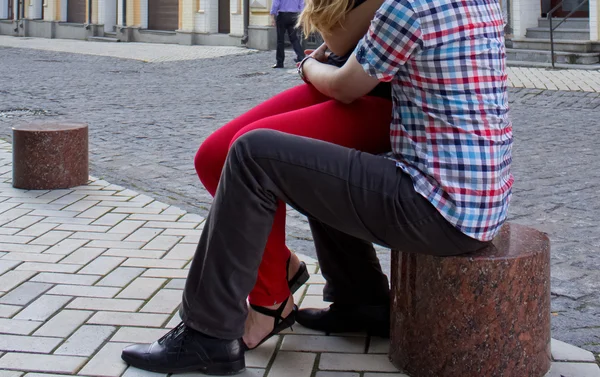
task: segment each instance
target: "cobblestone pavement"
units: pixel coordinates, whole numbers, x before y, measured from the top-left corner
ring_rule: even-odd
[[[300,82],[290,70],[272,70],[273,53],[258,53],[209,59],[152,64],[131,60],[25,49],[0,48],[0,66],[5,67],[0,92],[0,137],[10,141],[10,125],[35,119],[69,119],[90,122],[91,168],[94,175],[204,216],[212,199],[202,188],[193,170],[192,161],[197,147],[211,132],[237,115],[277,93]],[[600,170],[598,166],[600,132],[595,122],[600,104],[600,94],[580,91],[556,91],[526,88],[511,88],[510,97],[515,128],[514,169],[516,181],[509,219],[547,231],[553,242],[553,329],[554,337],[600,353],[600,260],[596,256],[600,246]],[[306,255],[314,256],[307,223],[296,213],[290,210],[288,240],[290,247]],[[389,252],[379,249],[384,268],[389,268]]]
[[[203,226],[203,218],[120,186],[92,178],[88,185],[67,190],[27,191],[12,188],[11,153],[9,143],[0,142],[0,377],[56,377],[69,374],[109,377],[160,377],[166,374],[149,373],[127,367],[120,359],[120,350],[130,343],[154,341],[179,322],[177,311],[189,265]],[[409,377],[396,371],[387,358],[389,341],[360,334],[329,336],[295,325],[294,330],[275,337],[246,355],[247,371],[239,376],[254,377]],[[553,339],[552,352],[555,361],[547,377],[600,377],[593,353]],[[314,259],[303,256],[312,275],[307,285],[295,293],[295,300],[302,307],[326,307],[321,297],[323,280]]]

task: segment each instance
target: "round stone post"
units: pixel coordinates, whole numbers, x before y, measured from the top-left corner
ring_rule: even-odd
[[[491,245],[476,254],[443,258],[398,252],[392,252],[392,306],[390,358],[396,367],[414,377],[500,377],[513,376],[544,377],[550,367],[550,247],[548,237],[539,231],[516,224],[505,224]]]
[[[50,122],[38,122],[13,127],[13,187],[32,190],[63,189],[86,184],[89,178],[88,167],[88,124],[80,123]]]

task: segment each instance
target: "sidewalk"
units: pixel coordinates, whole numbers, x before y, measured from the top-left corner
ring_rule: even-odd
[[[204,219],[125,188],[92,178],[88,185],[66,190],[28,191],[11,188],[12,157],[10,144],[0,140],[0,377],[36,377],[64,375],[126,377],[161,377],[159,373],[149,373],[127,367],[120,359],[120,349],[133,342],[152,342],[179,322],[177,311],[188,267],[201,231]],[[247,370],[242,376],[279,377],[407,377],[396,371],[387,359],[388,341],[359,334],[328,337],[295,324],[294,331],[274,338],[246,356]],[[600,377],[600,371],[591,353],[559,341],[553,341],[553,357],[558,360],[547,377]],[[323,279],[314,260],[303,256],[313,274],[308,284],[297,292],[294,299],[303,307],[326,307],[321,298]]]
[[[57,39],[23,38],[4,36],[0,36],[0,47],[6,47],[23,48],[111,57],[138,60],[150,63],[156,63],[213,58],[232,55],[256,53],[256,51],[239,47],[217,46],[188,46],[161,44],[139,43],[124,43],[90,42],[74,40]],[[595,92],[600,93],[600,71],[576,70],[550,70],[543,68],[533,68],[507,67],[509,87],[522,88],[574,91]],[[296,74],[296,70],[292,69],[289,74]]]
[[[77,40],[59,39],[25,38],[6,36],[0,36],[0,47],[24,48],[48,51],[72,53],[138,60],[150,63],[156,63],[215,58],[224,56],[253,53],[257,51],[239,47],[225,46],[190,46],[167,44],[131,43],[91,42]]]

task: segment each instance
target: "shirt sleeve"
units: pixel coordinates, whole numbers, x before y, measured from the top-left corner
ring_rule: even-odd
[[[272,6],[270,14],[273,15],[277,15],[279,11],[281,0],[273,0]]]
[[[406,0],[386,0],[376,13],[367,33],[358,44],[355,50],[356,58],[368,74],[382,81],[391,81],[401,67],[422,47],[421,30],[419,20],[413,9]]]

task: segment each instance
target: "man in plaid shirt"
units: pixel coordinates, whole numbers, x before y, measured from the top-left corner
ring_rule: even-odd
[[[357,212],[364,226],[372,229],[387,228],[382,244],[405,251],[444,255],[451,255],[476,250],[492,239],[506,218],[513,180],[510,172],[512,139],[512,127],[508,114],[503,23],[500,6],[495,0],[456,1],[446,0],[386,0],[378,11],[367,34],[359,43],[352,58],[340,69],[326,66],[313,59],[306,60],[300,69],[301,76],[323,92],[348,104],[381,81],[392,81],[394,108],[390,132],[392,151],[390,155],[399,171],[395,172],[382,157],[378,157],[377,170],[364,165],[361,179],[354,181],[350,175],[349,184],[360,185],[373,181],[381,184],[377,190],[383,197],[390,195],[390,212],[380,209],[377,228],[364,219],[364,213]],[[324,298],[335,303],[328,308],[300,310],[296,320],[307,327],[330,332],[365,330],[381,333],[387,333],[387,302],[382,289],[376,290],[375,299],[361,296],[347,297],[365,282],[350,283],[350,279],[360,275],[360,266],[350,269],[337,266],[348,250],[317,249],[322,270],[327,280]],[[399,177],[398,189],[395,193],[385,185],[395,176]],[[348,161],[354,170],[364,157]],[[415,202],[435,211],[415,207]],[[383,285],[384,278],[382,273],[377,280]],[[378,242],[360,235],[362,239]]]
[[[347,104],[371,91],[381,81],[392,81],[394,110],[390,131],[392,154],[380,157],[320,141],[269,130],[257,130],[243,135],[233,144],[189,274],[181,310],[183,324],[153,345],[126,348],[122,357],[135,366],[163,372],[198,370],[222,374],[239,372],[243,366],[241,339],[247,314],[246,298],[254,284],[261,257],[279,200],[284,201],[308,216],[325,282],[324,299],[333,303],[328,309],[302,309],[295,317],[302,325],[330,332],[366,330],[384,336],[389,330],[389,288],[372,243],[407,252],[446,256],[476,251],[493,238],[506,218],[513,178],[510,173],[512,136],[508,112],[502,15],[498,3],[493,0],[386,0],[377,13],[366,36],[359,42],[354,54],[341,69],[309,57],[302,62],[298,73],[320,91]],[[255,318],[254,326],[264,326],[266,336],[273,327],[272,317]],[[283,317],[293,316],[291,299],[278,314]]]

